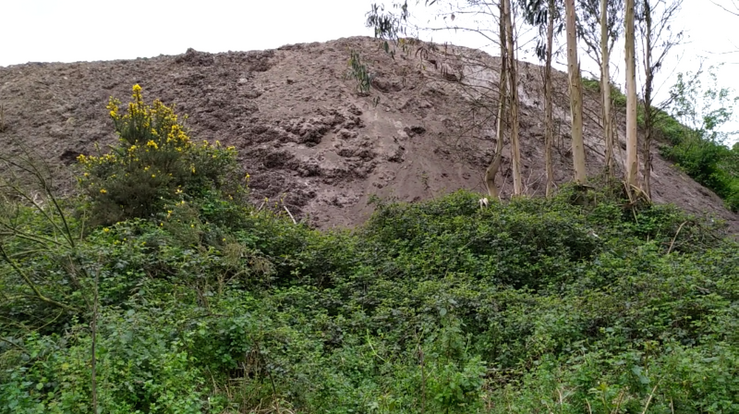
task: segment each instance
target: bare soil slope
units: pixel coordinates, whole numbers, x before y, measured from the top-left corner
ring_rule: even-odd
[[[177,105],[178,112],[190,114],[188,124],[194,137],[236,146],[251,178],[250,186],[257,199],[281,200],[295,216],[306,217],[319,227],[350,226],[363,222],[373,209],[366,203],[372,194],[409,201],[425,199],[462,188],[485,192],[482,174],[492,154],[496,138],[489,108],[494,107],[498,60],[476,50],[419,43],[412,45],[407,54],[399,53],[394,60],[379,48],[374,39],[356,37],[324,43],[289,45],[276,50],[211,54],[189,50],[183,55],[134,60],[81,63],[34,63],[0,68],[0,104],[4,105],[8,129],[0,134],[0,143],[5,148],[18,139],[54,163],[70,164],[79,153],[92,153],[96,142],[103,146],[115,143],[116,138],[104,106],[111,95],[126,102],[133,84],[141,84],[147,102],[157,98]],[[536,65],[520,64],[522,111],[521,121],[523,172],[528,194],[543,193],[543,99],[542,69]],[[655,202],[672,202],[691,212],[711,214],[727,220],[735,233],[739,226],[739,217],[725,209],[721,200],[661,158],[655,150],[653,180]],[[555,159],[558,183],[566,182],[572,176],[569,134],[569,107],[565,74],[557,72],[555,76],[557,133]],[[585,135],[589,173],[596,174],[603,168],[604,156],[597,94],[588,94],[585,104],[586,116]],[[349,50],[359,50],[373,73],[373,89],[369,97],[357,93],[356,81],[347,76]],[[504,153],[503,178],[498,180],[505,197],[511,190],[509,157]],[[623,120],[619,120],[620,148],[624,148]]]

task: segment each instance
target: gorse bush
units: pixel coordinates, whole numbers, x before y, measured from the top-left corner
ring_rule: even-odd
[[[198,143],[191,140],[186,129],[173,110],[156,99],[150,107],[144,102],[140,85],[134,85],[132,99],[124,113],[120,113],[120,102],[111,98],[108,109],[119,138],[119,145],[106,154],[95,156],[81,155],[78,160],[84,170],[79,182],[91,199],[94,218],[97,223],[108,224],[132,218],[149,218],[163,211],[165,206],[202,195],[211,190],[224,190],[234,193],[240,191],[231,183],[238,182],[237,175],[236,151],[233,147],[223,148],[218,141],[213,145],[205,141]]]

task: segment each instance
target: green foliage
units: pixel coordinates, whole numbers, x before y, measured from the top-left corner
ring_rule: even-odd
[[[728,208],[735,212],[739,211],[739,148],[735,145],[732,150],[726,146],[726,141],[735,133],[726,133],[720,129],[731,120],[738,97],[732,98],[731,91],[725,88],[719,88],[713,67],[708,73],[709,78],[713,83],[706,88],[702,86],[699,74],[679,74],[677,83],[671,88],[672,104],[669,109],[675,118],[663,116],[656,124],[664,136],[668,138],[672,145],[663,147],[661,151],[663,155],[674,162],[696,181],[712,190],[725,200]],[[684,126],[680,125],[675,119],[679,120]]]
[[[676,146],[663,148],[663,155],[674,161],[689,175],[698,182],[711,189],[726,201],[728,207],[735,212],[739,211],[739,158],[739,151],[730,149],[718,143],[703,139],[695,135],[684,137]]]
[[[582,81],[583,86],[586,91],[593,93],[599,93],[600,91],[600,80],[587,78],[583,78]]]
[[[349,65],[350,67],[349,76],[357,81],[357,91],[361,94],[365,95],[369,94],[371,87],[373,77],[366,65],[362,63],[360,55],[356,51],[352,50],[350,54]]]
[[[119,102],[111,98],[108,107],[121,143],[110,152],[99,156],[79,156],[79,161],[84,172],[79,182],[91,200],[94,223],[110,224],[132,218],[149,218],[163,211],[166,205],[201,196],[205,192],[224,189],[231,193],[238,193],[238,188],[229,183],[238,182],[237,175],[236,153],[233,147],[223,148],[218,141],[213,146],[205,141],[199,144],[192,142],[173,109],[156,100],[151,107],[144,103],[140,86],[134,84],[132,99],[125,114],[119,114]]]
[[[649,412],[731,412],[737,410],[737,302],[739,258],[736,243],[723,239],[710,224],[667,206],[630,207],[616,186],[605,185],[598,193],[567,186],[552,200],[524,199],[480,209],[477,194],[462,192],[421,204],[380,204],[368,225],[354,232],[318,232],[269,213],[240,210],[241,220],[205,223],[204,214],[221,214],[187,204],[174,209],[162,223],[137,219],[95,230],[80,241],[79,256],[99,263],[100,315],[97,336],[98,405],[103,412],[250,412],[261,408],[273,412],[376,413],[566,412],[640,412],[649,404]],[[73,318],[50,328],[28,330],[18,313],[6,312],[0,324],[0,412],[90,412],[90,350],[92,335],[88,324]],[[58,272],[57,258],[31,254],[22,264],[29,273]],[[21,283],[3,273],[2,283],[8,287]],[[11,298],[10,310],[18,306],[22,298]]]
[[[353,231],[317,231],[266,210],[257,211],[225,196],[207,179],[183,201],[167,204],[151,218],[133,218],[85,230],[84,218],[86,199],[68,199],[38,207],[6,196],[0,215],[0,243],[10,260],[0,260],[0,413],[92,413],[92,356],[95,342],[97,412],[130,413],[474,413],[591,412],[726,413],[739,411],[739,325],[739,244],[723,236],[721,224],[685,214],[672,206],[631,205],[619,183],[597,183],[598,191],[567,185],[552,199],[518,199],[481,208],[478,194],[463,191],[420,204],[377,202],[376,214],[363,226]],[[21,273],[46,296],[69,307],[59,307],[38,298]]]
[[[701,73],[678,74],[678,80],[671,90],[670,104],[665,110],[653,108],[655,140],[666,144],[659,149],[663,156],[674,162],[694,180],[712,190],[720,197],[725,200],[727,208],[735,212],[739,211],[739,148],[730,149],[725,145],[736,132],[727,132],[721,129],[733,118],[734,109],[739,97],[732,97],[730,89],[718,87],[714,67],[707,72],[712,83],[706,89],[701,83]],[[618,88],[612,87],[612,98],[615,107],[623,110],[626,106],[626,97]],[[645,127],[644,108],[640,103],[637,109],[637,122],[640,127]],[[594,80],[584,80],[583,84],[587,90],[599,91],[599,83]]]

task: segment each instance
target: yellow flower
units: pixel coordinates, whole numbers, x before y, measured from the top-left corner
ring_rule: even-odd
[[[191,165],[191,171],[193,174],[197,171],[196,170],[194,165]]]
[[[158,145],[152,140],[149,140],[146,145],[148,146],[146,147],[152,147],[150,148],[158,149]]]
[[[107,190],[103,189],[101,189],[100,192],[102,194],[106,194],[107,192]]]
[[[154,178],[156,177],[156,174],[152,174],[151,177]]]
[[[109,228],[105,227],[107,228],[103,228],[103,232],[107,232],[105,233],[109,232]]]

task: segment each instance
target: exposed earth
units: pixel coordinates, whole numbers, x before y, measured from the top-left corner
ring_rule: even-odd
[[[483,174],[495,148],[495,130],[490,108],[495,108],[498,59],[472,49],[416,43],[393,58],[378,47],[376,39],[357,37],[322,43],[288,45],[275,50],[210,54],[189,50],[181,55],[131,60],[73,63],[31,63],[0,68],[0,105],[4,106],[6,130],[0,133],[0,142],[6,151],[14,151],[12,142],[20,141],[53,164],[72,164],[79,153],[94,153],[96,142],[103,148],[117,141],[105,106],[111,95],[126,103],[133,84],[141,84],[147,103],[158,97],[166,104],[176,103],[177,113],[187,114],[192,137],[235,146],[251,179],[249,184],[256,203],[265,198],[284,204],[293,215],[322,228],[352,226],[366,221],[374,208],[367,203],[371,195],[413,202],[463,188],[485,193]],[[542,67],[521,62],[520,75],[522,162],[527,195],[542,195],[544,186],[543,131],[544,108]],[[654,148],[653,201],[660,203],[673,203],[692,213],[705,213],[726,220],[732,233],[739,233],[739,215],[727,211],[721,199],[660,157]],[[572,178],[566,74],[555,72],[555,113],[556,133],[554,158],[558,184]],[[585,92],[585,139],[589,174],[596,174],[603,169],[604,153],[597,92]],[[358,92],[357,81],[348,75],[350,50],[358,50],[373,76],[370,95]],[[505,199],[511,192],[510,159],[506,149],[498,183]],[[619,161],[625,156],[624,119],[618,116],[620,146],[615,153]]]

